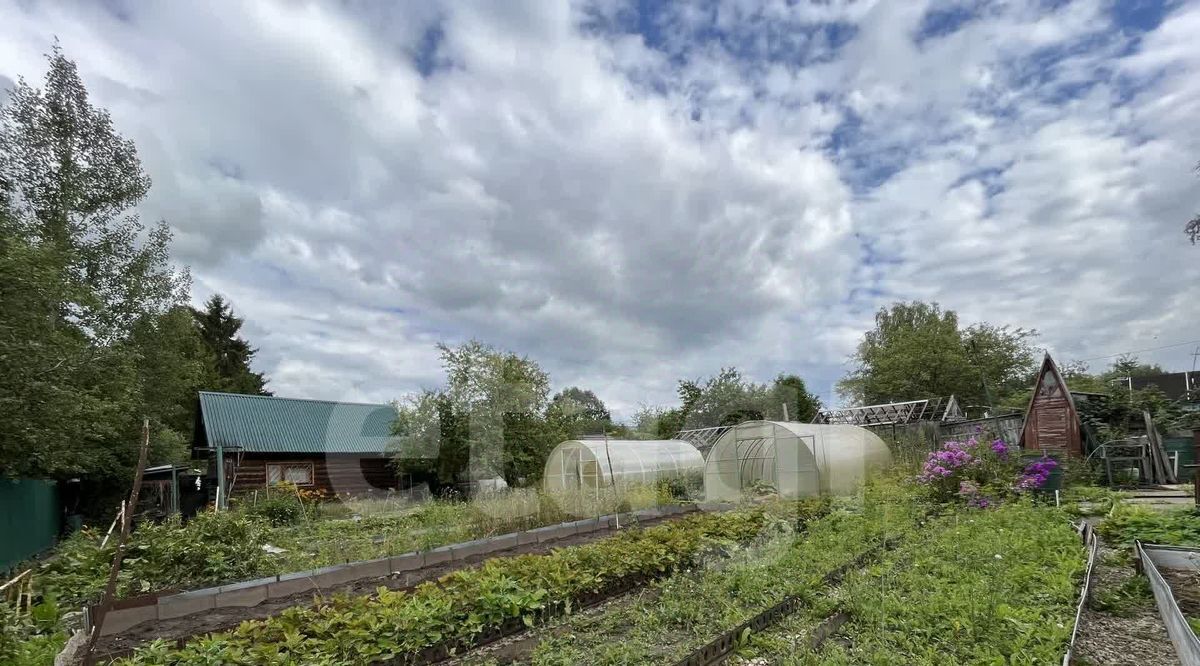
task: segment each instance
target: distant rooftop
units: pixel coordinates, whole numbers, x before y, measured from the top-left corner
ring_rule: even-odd
[[[1132,387],[1136,390],[1146,389],[1153,386],[1162,391],[1169,399],[1178,400],[1200,401],[1200,371],[1193,372],[1177,372],[1131,378]]]

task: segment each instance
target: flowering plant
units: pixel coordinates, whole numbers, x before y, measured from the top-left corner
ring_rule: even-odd
[[[987,508],[996,502],[989,494],[1003,494],[1003,488],[1011,484],[1011,480],[1016,472],[1011,455],[1011,447],[1001,438],[990,439],[979,430],[975,435],[963,441],[948,441],[927,456],[921,472],[916,480],[925,487],[933,500],[941,502],[956,500],[976,508]]]
[[[984,509],[994,505],[1001,497],[1015,493],[1024,493],[1043,488],[1059,464],[1055,459],[1045,456],[1022,466],[1011,445],[999,437],[990,440],[980,429],[975,435],[963,441],[947,441],[938,449],[928,454],[917,481],[924,486],[931,499],[938,502],[958,501],[974,508]]]
[[[1021,492],[1039,489],[1045,485],[1054,469],[1058,467],[1058,463],[1053,458],[1045,457],[1029,463],[1018,478],[1016,484],[1017,491]]]

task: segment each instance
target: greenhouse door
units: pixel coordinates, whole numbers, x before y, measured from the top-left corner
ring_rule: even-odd
[[[579,464],[579,471],[580,487],[587,488],[591,489],[600,487],[600,467],[597,461],[592,460],[590,461],[581,461]]]
[[[562,482],[561,487],[564,490],[576,490],[581,487],[580,462],[580,452],[578,448],[567,448],[560,453],[559,458],[559,469],[555,470],[561,477]]]
[[[742,492],[765,489],[764,486],[777,489],[776,466],[776,447],[771,435],[771,424],[763,422],[753,422],[736,426],[734,432],[737,466],[736,488]]]
[[[815,438],[811,435],[798,435],[784,428],[777,428],[776,437],[776,450],[778,470],[778,488],[782,496],[791,498],[798,497],[815,496],[821,494],[820,471],[813,453],[815,449]]]

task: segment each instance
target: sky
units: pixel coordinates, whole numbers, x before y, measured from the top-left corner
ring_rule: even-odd
[[[135,141],[154,187],[139,211],[145,220],[165,219],[174,231],[173,258],[192,270],[194,302],[220,292],[232,301],[276,395],[381,402],[444,383],[436,344],[476,339],[534,358],[550,373],[555,390],[573,384],[594,390],[618,416],[674,401],[676,382],[735,365],[762,382],[781,372],[799,373],[829,403],[840,402],[833,388],[877,309],[898,300],[937,301],[964,320],[1038,329],[1037,343],[1062,360],[1087,360],[1095,371],[1130,349],[1170,370],[1190,370],[1200,349],[1200,248],[1189,245],[1182,228],[1200,207],[1200,2],[1086,0],[785,2],[781,0],[659,3],[642,0],[455,2],[48,2],[0,0],[0,89],[21,77],[40,83],[54,38],[77,64],[95,103],[108,108],[119,131]]]

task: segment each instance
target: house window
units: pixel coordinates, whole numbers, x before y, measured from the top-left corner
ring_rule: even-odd
[[[313,463],[267,463],[266,468],[266,480],[268,485],[284,482],[292,483],[298,486],[313,486]]]

